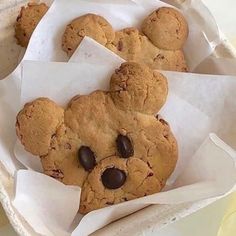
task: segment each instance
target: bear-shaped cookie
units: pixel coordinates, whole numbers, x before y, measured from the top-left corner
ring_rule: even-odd
[[[178,156],[177,143],[167,122],[156,115],[166,101],[168,90],[167,80],[163,75],[144,65],[130,62],[121,65],[110,78],[110,91],[95,91],[88,95],[77,96],[71,99],[67,107],[63,108],[47,98],[39,98],[25,105],[23,109],[17,114],[16,128],[17,136],[27,151],[41,158],[44,173],[68,185],[76,185],[82,188],[80,207],[80,213],[85,214],[93,210],[159,192],[164,186],[168,178],[174,170]]]
[[[115,33],[109,22],[101,16],[93,14],[89,14],[83,15],[75,19],[67,26],[63,35],[62,44],[63,50],[70,56],[72,55],[81,42],[84,36],[89,36],[127,61],[133,61],[146,64],[152,69],[178,71],[186,72],[188,69],[182,48],[188,37],[188,25],[182,14],[176,9],[168,7],[161,7],[149,15],[143,22],[141,26],[141,31],[133,27],[120,30]]]

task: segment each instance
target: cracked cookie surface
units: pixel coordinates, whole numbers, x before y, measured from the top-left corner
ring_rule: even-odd
[[[62,42],[62,47],[65,52],[70,56],[72,55],[81,42],[84,37],[87,36],[92,38],[101,44],[105,46],[106,44],[111,42],[114,38],[114,32],[111,25],[109,23],[106,19],[98,15],[92,14],[86,14],[75,19],[68,25],[67,26],[63,35]]]
[[[39,22],[46,13],[48,9],[47,5],[43,3],[37,4],[33,3],[29,3],[27,7],[22,7],[19,15],[16,22],[15,27],[15,36],[19,44],[24,47],[27,47],[29,41],[32,34]]]
[[[161,187],[159,179],[155,176],[152,170],[145,162],[140,159],[136,158],[126,159],[119,158],[119,156],[115,156],[104,159],[100,162],[95,168],[93,172],[89,175],[84,184],[84,190],[81,196],[80,212],[87,212],[107,206],[141,197],[155,193],[160,191]],[[108,168],[117,168],[125,172],[127,177],[125,182],[123,186],[119,188],[112,191],[104,187],[101,179],[102,173]]]
[[[161,49],[155,46],[151,42],[146,36],[140,33],[138,29],[131,27],[133,28],[127,28],[116,32],[115,36],[115,40],[111,43],[107,44],[107,48],[111,50],[118,55],[127,61],[134,61],[148,65],[152,69],[160,70],[177,71],[184,72],[188,71],[187,65],[185,59],[184,54],[182,50],[169,50]]]
[[[188,34],[188,25],[185,19],[181,13],[177,10],[173,8],[167,7],[163,7],[158,9],[152,13],[143,21],[142,26],[142,31],[151,41],[154,45],[161,49],[172,50],[176,50],[181,49],[186,41]]]
[[[166,79],[163,75],[150,69],[146,66],[135,63],[123,63],[120,68],[116,70],[111,79],[109,91],[96,91],[88,95],[74,97],[64,110],[49,99],[40,98],[28,103],[17,116],[16,128],[18,137],[27,150],[35,155],[40,156],[43,167],[44,173],[68,185],[79,185],[82,189],[82,193],[79,213],[85,214],[93,210],[158,192],[164,187],[166,181],[175,168],[178,156],[177,143],[167,122],[154,116],[164,104],[168,91]]]
[[[187,72],[188,70],[184,54],[182,49],[188,35],[188,26],[186,21],[181,13],[173,8],[163,7],[158,9],[146,18],[143,22],[141,31],[133,27],[122,29],[115,32],[110,24],[102,17],[91,13],[81,16],[73,21],[67,26],[63,36],[62,44],[63,50],[67,52],[68,56],[71,56],[82,40],[84,36],[89,36],[127,61],[132,61],[145,64],[152,69],[174,71]]]

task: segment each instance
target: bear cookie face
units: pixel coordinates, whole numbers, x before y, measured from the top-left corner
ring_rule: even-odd
[[[96,15],[91,13],[78,17],[68,24],[63,35],[62,42],[62,48],[70,57],[80,44],[84,36],[88,36],[115,53],[128,62],[133,61],[148,65],[151,69],[177,71],[184,72],[188,71],[187,64],[182,50],[188,36],[188,25],[183,15],[179,11],[169,7],[160,7],[144,19],[141,25],[141,30],[132,27],[119,30],[115,32],[109,22],[101,16]]]
[[[122,64],[111,77],[109,91],[96,91],[88,95],[78,96],[72,98],[67,107],[63,109],[48,98],[39,98],[25,105],[17,116],[16,127],[17,136],[27,151],[35,155],[40,156],[44,173],[68,185],[76,185],[82,188],[80,207],[79,212],[85,214],[93,210],[159,192],[164,186],[166,181],[173,171],[178,158],[177,143],[167,122],[155,115],[165,103],[168,91],[167,79],[161,74],[145,66],[132,62]]]

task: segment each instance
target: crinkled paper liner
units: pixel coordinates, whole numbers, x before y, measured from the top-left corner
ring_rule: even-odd
[[[170,206],[160,205],[150,206],[136,213],[119,220],[92,234],[93,235],[111,235],[110,232],[114,235],[141,235],[145,232],[150,232],[184,217],[210,204],[221,197],[198,202],[181,204]],[[21,6],[30,1],[24,0],[17,1],[9,0],[2,0],[0,7],[1,12],[0,21],[5,23],[0,26],[1,33],[0,42],[0,51],[1,71],[0,78],[4,78],[8,74],[15,68],[18,62],[18,57],[22,51],[21,47],[17,46],[14,37],[14,31],[11,27],[13,24]],[[11,203],[14,195],[14,179],[9,174],[4,167],[0,163],[0,200],[5,211],[12,225],[18,234],[26,236],[27,235],[33,236],[38,235],[20,215],[14,208]],[[221,39],[212,56],[217,57],[232,58],[236,58],[236,53],[234,49],[223,35],[221,35]],[[181,0],[167,1],[168,3],[183,4],[188,1]],[[150,216],[143,218],[143,215]],[[158,215],[154,213],[158,211]],[[128,223],[132,220],[132,224]]]
[[[155,231],[155,230],[180,219],[201,209],[212,203],[222,197],[215,198],[206,200],[193,203],[189,203],[174,205],[173,206],[161,205],[150,206],[136,213],[119,220],[92,234],[92,235],[97,236],[111,235],[110,232],[114,235],[141,235],[148,230],[151,231]],[[26,236],[35,236],[39,235],[33,230],[20,214],[16,211],[12,205],[11,201],[14,195],[14,180],[8,173],[4,167],[0,163],[0,200],[3,207],[9,219],[11,224],[19,235]],[[150,219],[146,217],[145,218],[141,217],[144,215],[151,215]],[[132,224],[127,223],[132,221]],[[155,214],[156,211],[159,214]]]

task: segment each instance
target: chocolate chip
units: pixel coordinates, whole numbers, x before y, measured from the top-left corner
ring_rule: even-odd
[[[64,177],[64,176],[63,172],[59,169],[55,170],[51,170],[47,172],[49,173],[46,174],[48,174],[52,177],[56,179],[63,179]]]
[[[86,171],[91,171],[94,167],[96,165],[96,161],[95,156],[91,149],[89,147],[85,146],[81,146],[78,152],[78,156],[80,164],[81,164]]]
[[[112,202],[106,202],[106,205],[114,205],[114,203]]]
[[[150,169],[152,169],[152,167],[150,163],[148,161],[147,164]]]
[[[72,146],[71,148],[71,144],[67,143],[64,145],[65,149],[67,149],[71,150]]]
[[[158,115],[156,115],[156,119],[164,125],[170,126],[169,125],[167,121],[166,121]]]
[[[121,41],[119,41],[117,47],[118,51],[122,51],[123,47],[123,42]]]
[[[126,136],[119,134],[116,140],[117,149],[122,158],[128,158],[134,155],[134,152],[132,144],[129,138]]]
[[[157,20],[157,19],[153,17],[149,20],[152,22],[156,22]],[[158,11],[155,13],[158,14]]]
[[[150,177],[154,175],[151,171],[147,176],[148,177]]]
[[[154,58],[154,62],[156,60],[161,60],[165,59],[164,55],[160,54],[159,54]]]
[[[19,17],[18,15],[16,21],[18,22],[21,18],[23,16],[19,15]]]
[[[126,180],[126,176],[125,172],[117,168],[107,168],[103,173],[101,177],[103,185],[107,188],[110,189],[115,189],[119,188],[124,184]]]
[[[168,122],[163,119],[159,119],[160,122],[164,125],[169,126]]]

